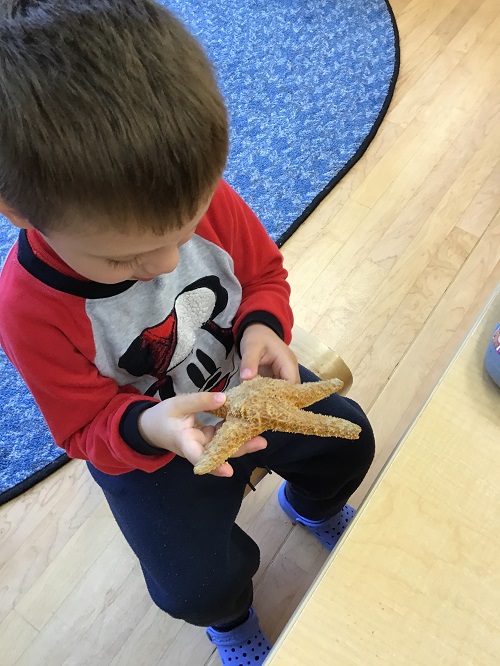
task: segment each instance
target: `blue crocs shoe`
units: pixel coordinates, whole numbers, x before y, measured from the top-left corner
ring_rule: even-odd
[[[263,664],[271,649],[271,644],[261,629],[255,610],[251,607],[248,619],[236,628],[226,632],[218,631],[211,627],[206,628],[207,636],[216,647],[223,666],[244,666],[255,665],[259,666]]]
[[[488,345],[486,352],[484,364],[487,372],[495,383],[500,387],[500,324],[498,324]]]
[[[355,514],[355,510],[346,504],[340,512],[333,517],[319,521],[315,521],[309,520],[299,515],[293,508],[286,497],[285,490],[287,482],[284,482],[280,487],[278,493],[278,500],[282,509],[293,522],[301,524],[305,527],[330,551],[332,551]]]

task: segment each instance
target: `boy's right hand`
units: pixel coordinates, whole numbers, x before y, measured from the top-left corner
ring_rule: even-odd
[[[216,409],[225,403],[226,396],[222,393],[201,392],[197,393],[180,395],[160,402],[142,412],[139,417],[138,424],[139,431],[146,441],[157,448],[170,451],[187,459],[194,465],[200,460],[206,448],[214,436],[216,428],[212,426],[197,426],[194,415],[198,412],[204,412]],[[267,441],[261,437],[255,437],[244,444],[237,452],[236,457],[265,448]],[[224,477],[230,477],[234,473],[230,463],[226,462],[213,470],[211,474]]]

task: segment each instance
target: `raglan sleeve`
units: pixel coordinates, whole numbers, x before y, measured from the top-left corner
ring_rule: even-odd
[[[290,304],[290,287],[287,281],[287,272],[283,265],[283,256],[253,211],[227,183],[222,182],[217,193],[223,200],[224,207],[230,215],[226,226],[228,250],[234,262],[234,272],[242,287],[242,300],[234,322],[235,337],[238,344],[246,327],[253,323],[262,323],[270,327],[289,345],[291,338],[293,316]]]
[[[67,452],[70,457],[87,460],[104,473],[119,474],[138,469],[151,473],[168,463],[175,456],[170,452],[164,452],[149,445],[138,432],[137,421],[140,412],[157,403],[156,399],[143,396],[131,385],[120,386],[112,379],[101,375],[89,358],[89,337],[84,335],[85,321],[74,322],[75,335],[67,335],[71,325],[61,327],[36,314],[40,309],[40,303],[35,303],[36,297],[27,293],[22,306],[2,301],[0,343],[8,358],[21,375],[40,409],[56,444]],[[53,306],[52,319],[58,320],[57,306]],[[59,317],[71,318],[70,314],[62,312]]]

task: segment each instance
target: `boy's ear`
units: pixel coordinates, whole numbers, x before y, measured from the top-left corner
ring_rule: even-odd
[[[4,200],[0,198],[0,214],[3,215],[15,226],[22,229],[34,229],[30,222],[23,217],[7,204]]]

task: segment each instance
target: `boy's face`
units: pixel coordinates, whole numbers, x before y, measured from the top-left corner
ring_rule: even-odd
[[[192,237],[209,207],[209,203],[205,203],[199,210],[196,216],[179,229],[168,231],[159,236],[151,231],[128,231],[124,233],[114,230],[105,231],[67,232],[52,232],[44,238],[65,263],[80,275],[90,280],[107,284],[113,284],[128,280],[150,280],[162,274],[171,272],[176,268],[179,257],[178,249]]]

